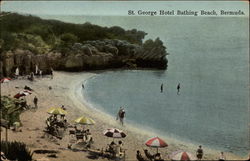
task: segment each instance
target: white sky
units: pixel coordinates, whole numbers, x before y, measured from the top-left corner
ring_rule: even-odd
[[[182,2],[174,1],[169,1],[167,2],[161,1],[104,1],[5,1],[1,3],[1,11],[9,11],[21,13],[25,13],[39,15],[122,15],[126,16],[129,9],[130,10],[145,10],[149,11],[156,10],[193,10],[197,11],[204,10],[215,10],[219,12],[221,9],[231,11],[236,11],[240,10],[245,12],[245,16],[249,16],[249,2],[243,1],[201,1],[197,2],[193,1],[180,1]]]

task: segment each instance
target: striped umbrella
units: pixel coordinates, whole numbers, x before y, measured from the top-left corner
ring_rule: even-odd
[[[86,125],[91,125],[95,124],[95,121],[93,119],[83,116],[80,117],[73,121],[79,124]]]
[[[0,80],[1,83],[6,83],[10,81],[12,79],[10,78],[4,78]]]
[[[105,130],[103,134],[108,137],[117,138],[125,138],[126,136],[126,134],[121,130],[115,128],[112,128]]]
[[[66,111],[61,108],[50,108],[48,111],[49,114],[60,115],[65,115],[68,113]]]
[[[155,138],[152,138],[147,141],[146,141],[145,145],[148,145],[146,146],[157,148],[157,154],[158,152],[158,148],[161,148],[169,146],[168,145],[165,141],[158,137],[153,137]]]
[[[20,99],[18,98],[25,96],[30,95],[33,93],[27,90],[23,90],[25,91],[21,91],[14,96],[14,98]]]
[[[171,159],[174,161],[187,161],[196,160],[196,156],[195,158],[191,153],[184,151],[181,150],[177,151],[173,153],[172,152]]]

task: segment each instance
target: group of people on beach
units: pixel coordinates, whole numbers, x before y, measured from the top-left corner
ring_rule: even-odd
[[[120,139],[120,142],[119,140],[117,145],[113,140],[109,145],[108,143],[108,146],[105,151],[105,152],[109,152],[113,157],[117,157],[115,156],[120,157],[122,155],[124,155],[125,149],[123,147],[123,143]]]
[[[140,161],[148,161],[146,160],[155,161],[164,161],[163,157],[162,159],[161,153],[157,152],[156,154],[152,154],[146,149],[144,149],[144,151],[145,157],[143,157],[140,151],[141,150],[137,150],[136,155],[137,160]],[[144,158],[146,157],[147,159]]]
[[[72,134],[76,139],[76,143],[82,143],[80,142],[84,143],[86,149],[87,148],[91,148],[91,146],[93,143],[94,142],[93,139],[92,135],[89,129],[84,130],[86,129],[82,128],[84,129],[80,129],[75,125],[72,130],[69,130],[69,133],[72,137]],[[69,146],[71,149],[72,144],[70,144]]]
[[[164,161],[164,159],[162,159],[161,154],[157,152],[156,154],[152,154],[146,149],[144,149],[144,151],[145,157],[143,157],[143,156],[140,151],[141,150],[137,150],[136,157],[138,161],[144,161],[148,160],[153,161]],[[204,153],[203,152],[202,146],[200,145],[196,152],[197,161],[201,161],[203,158]],[[218,158],[218,161],[226,161],[226,158],[223,152],[221,152]],[[146,157],[146,159],[144,158]]]
[[[203,156],[203,150],[201,145],[200,145],[196,152],[197,160],[202,160]],[[226,157],[224,153],[225,152],[220,152],[220,154],[218,158],[218,161],[226,161]]]
[[[43,71],[37,67],[39,66],[37,64],[35,67],[35,71],[31,71],[29,75],[27,77],[28,80],[33,81],[34,81],[35,77],[35,76],[40,77],[44,76],[43,75]],[[20,77],[20,71],[19,67],[16,67],[15,71],[13,75],[14,78],[17,79]],[[49,71],[49,75],[51,76],[51,79],[53,79],[53,71],[54,71],[52,67],[51,67]]]
[[[125,111],[123,107],[120,107],[120,108],[117,114],[116,120],[120,120],[120,122],[123,126],[124,123],[125,113]],[[181,89],[180,84],[179,82],[177,85],[177,95],[181,94],[180,93],[180,87]],[[161,93],[163,92],[163,85],[164,87],[163,82],[160,87]],[[82,84],[82,88],[84,89],[84,84]]]

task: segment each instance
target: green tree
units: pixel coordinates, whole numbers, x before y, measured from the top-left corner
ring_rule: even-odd
[[[63,45],[71,46],[72,45],[78,41],[78,37],[71,33],[64,33],[66,34],[62,34],[60,37],[61,41],[62,41]]]

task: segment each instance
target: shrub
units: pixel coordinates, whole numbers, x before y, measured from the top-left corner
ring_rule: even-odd
[[[27,161],[33,160],[32,159],[33,152],[32,154],[31,151],[27,148],[26,144],[19,142],[11,142],[1,141],[1,151],[4,152],[5,156],[10,160]]]

